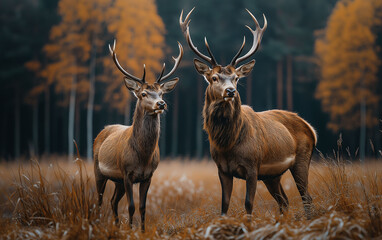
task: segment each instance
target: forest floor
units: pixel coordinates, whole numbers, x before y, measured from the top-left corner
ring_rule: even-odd
[[[235,179],[228,216],[220,217],[221,192],[216,166],[212,161],[180,160],[162,160],[153,177],[147,200],[146,219],[146,232],[141,234],[138,204],[138,188],[134,185],[134,195],[136,207],[132,230],[128,225],[128,212],[125,196],[119,204],[120,226],[114,226],[110,202],[114,185],[109,181],[107,185],[101,210],[97,212],[94,176],[92,163],[84,163],[80,160],[70,162],[58,157],[20,163],[0,163],[0,239],[142,239],[301,239],[376,239],[382,237],[382,163],[381,159],[361,164],[327,159],[314,161],[311,165],[309,180],[309,190],[313,198],[313,216],[309,221],[305,217],[301,200],[291,174],[287,171],[282,178],[282,184],[289,199],[290,207],[288,213],[280,215],[276,201],[271,197],[263,183],[259,180],[255,199],[253,215],[249,218],[245,214],[244,206],[245,190],[245,181]]]

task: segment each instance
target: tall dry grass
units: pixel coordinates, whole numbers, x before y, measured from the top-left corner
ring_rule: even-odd
[[[228,217],[220,217],[221,192],[216,167],[212,161],[190,161],[172,160],[162,161],[154,175],[148,195],[146,215],[146,233],[140,233],[138,213],[135,214],[133,230],[129,228],[127,222],[128,212],[125,198],[120,202],[119,209],[121,222],[120,226],[114,226],[111,210],[110,201],[114,185],[108,182],[105,194],[104,203],[100,210],[96,206],[96,197],[92,163],[84,163],[79,159],[72,162],[52,158],[38,161],[34,160],[27,163],[0,163],[1,218],[0,223],[0,238],[11,239],[120,239],[128,237],[134,239],[146,238],[153,239],[313,239],[365,239],[382,237],[382,161],[370,161],[364,164],[346,162],[339,157],[333,159],[327,158],[312,163],[308,186],[314,202],[313,216],[310,221],[305,218],[301,200],[291,175],[288,171],[282,178],[282,184],[289,198],[290,211],[280,217],[277,205],[262,182],[258,183],[253,215],[250,219],[244,213],[245,183],[240,180],[235,180]],[[138,188],[134,186],[135,202],[138,203]]]

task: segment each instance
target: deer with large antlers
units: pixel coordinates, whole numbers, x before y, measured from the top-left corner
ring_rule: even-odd
[[[255,64],[255,59],[236,68],[237,64],[250,58],[259,48],[264,33],[267,27],[267,21],[264,15],[264,26],[261,28],[256,18],[247,10],[256,25],[256,31],[247,26],[254,38],[252,46],[246,54],[240,57],[245,44],[245,36],[243,42],[238,52],[227,67],[218,64],[211,51],[206,38],[205,43],[209,56],[204,55],[194,45],[191,39],[189,28],[190,16],[193,10],[192,8],[183,21],[183,10],[178,21],[189,46],[196,55],[205,62],[195,59],[194,64],[198,73],[202,75],[208,84],[205,94],[205,101],[203,110],[204,128],[209,137],[211,155],[217,166],[222,190],[222,196],[221,215],[227,214],[233,185],[233,177],[246,180],[246,189],[245,208],[248,215],[252,213],[257,181],[262,180],[273,197],[278,203],[281,213],[288,209],[288,200],[280,182],[281,177],[287,170],[291,171],[302,199],[307,217],[310,217],[312,199],[308,192],[308,174],[312,153],[317,141],[317,137],[314,128],[295,113],[279,110],[273,110],[261,112],[255,112],[251,107],[241,104],[240,96],[237,90],[237,84],[240,78],[246,77],[252,70]],[[206,64],[210,64],[211,68]]]
[[[160,132],[160,115],[167,107],[162,95],[173,90],[178,82],[179,78],[175,78],[165,82],[175,71],[179,65],[183,54],[183,48],[178,42],[179,54],[177,58],[172,57],[175,61],[174,66],[170,72],[163,76],[165,68],[164,63],[161,73],[154,84],[150,84],[145,81],[145,65],[143,69],[143,77],[139,78],[129,73],[121,67],[118,61],[114,42],[113,48],[109,46],[110,52],[117,67],[124,76],[124,82],[126,86],[134,95],[137,99],[132,126],[114,125],[107,126],[99,133],[94,142],[93,148],[94,156],[94,167],[97,191],[99,199],[98,204],[101,206],[106,183],[110,178],[115,184],[115,188],[111,203],[114,216],[117,224],[118,222],[118,203],[125,193],[127,198],[129,215],[129,222],[131,227],[135,208],[133,194],[133,184],[140,183],[139,190],[139,209],[141,217],[141,228],[143,232],[145,228],[145,219],[146,199],[152,176],[159,163],[160,157],[158,143]]]

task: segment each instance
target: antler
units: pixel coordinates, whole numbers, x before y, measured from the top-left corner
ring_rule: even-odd
[[[183,9],[182,11],[179,19],[179,23],[182,31],[191,49],[201,58],[209,63],[213,66],[216,66],[217,64],[216,60],[213,55],[210,49],[206,37],[205,40],[205,44],[210,57],[207,56],[198,51],[197,47],[195,47],[191,39],[190,33],[189,30],[189,25],[191,21],[189,18],[195,7],[187,14],[183,22]]]
[[[123,69],[118,60],[117,57],[115,49],[116,47],[116,40],[114,39],[113,45],[112,49],[109,43],[109,49],[110,53],[112,56],[115,63],[115,64],[120,71],[127,77],[132,80],[139,82],[140,84],[144,84],[145,82],[145,76],[146,74],[145,65],[143,65],[143,75],[141,79],[129,73],[124,69]]]
[[[267,20],[264,14],[263,15],[264,20],[264,24],[263,28],[261,28],[257,20],[253,15],[248,9],[246,9],[254,21],[256,26],[256,30],[254,32],[247,24],[246,26],[251,32],[252,33],[254,38],[252,47],[251,48],[248,53],[247,53],[243,56],[239,58],[238,58],[242,51],[244,47],[245,43],[245,36],[244,38],[243,43],[237,54],[235,55],[230,64],[232,66],[236,66],[238,63],[243,61],[247,59],[253,55],[258,49],[260,45],[262,38],[263,35],[267,27]]]
[[[165,68],[165,64],[164,62],[163,67],[161,73],[157,79],[156,82],[159,83],[162,81],[163,81],[170,77],[175,71],[179,65],[183,55],[183,49],[182,45],[178,42],[179,52],[178,58],[172,57],[173,58],[175,62],[173,67],[171,71],[167,74],[164,77],[163,75]]]

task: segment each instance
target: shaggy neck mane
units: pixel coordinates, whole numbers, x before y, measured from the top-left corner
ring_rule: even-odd
[[[140,160],[145,161],[150,160],[158,143],[160,130],[160,119],[159,114],[155,114],[151,115],[144,111],[143,107],[139,106],[140,102],[138,99],[135,110],[133,119],[132,130],[132,136],[129,142],[133,148],[138,154]]]
[[[241,111],[241,100],[239,95],[235,96],[233,102],[231,101],[226,102],[222,99],[215,100],[207,87],[205,97],[206,95],[205,102],[203,111],[204,123],[204,128],[209,136],[210,143],[215,147],[221,150],[228,150],[232,148],[239,141],[239,137],[242,132],[244,125],[243,119]]]

